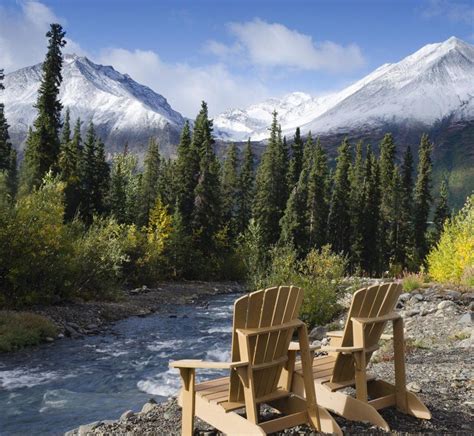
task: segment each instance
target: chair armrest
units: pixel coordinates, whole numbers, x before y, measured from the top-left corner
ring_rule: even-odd
[[[300,351],[300,346],[299,342],[291,341],[293,342],[290,342],[288,350],[291,351]],[[313,351],[318,350],[322,347],[319,345],[310,345],[309,348],[310,351]]]
[[[338,331],[331,331],[326,333],[326,336],[331,337],[342,337],[344,332],[345,331],[342,330]]]
[[[211,362],[199,360],[185,359],[186,360],[181,360],[170,362],[169,366],[173,368],[183,368],[206,369],[232,369],[248,365],[248,362],[238,361],[240,362]]]

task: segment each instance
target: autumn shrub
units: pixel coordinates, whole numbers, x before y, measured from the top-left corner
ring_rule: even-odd
[[[419,273],[408,273],[403,276],[402,283],[403,290],[406,292],[411,292],[420,288],[423,286],[424,280],[423,274]]]
[[[0,281],[1,305],[9,307],[14,307],[37,303],[50,303],[66,297],[71,293],[71,283],[69,275],[69,266],[72,260],[71,239],[68,229],[64,224],[63,185],[48,175],[40,187],[29,194],[19,198],[15,206],[7,212],[1,212],[0,239]]]
[[[446,221],[438,244],[432,249],[427,258],[429,273],[434,280],[441,282],[466,285],[471,287],[474,283],[474,195],[472,195],[467,200],[465,205],[457,215]]]
[[[300,317],[311,326],[318,324],[324,324],[332,320],[340,309],[337,302],[348,261],[342,256],[331,252],[330,247],[325,245],[321,250],[312,249],[303,259],[298,259],[296,251],[290,246],[274,247],[271,252],[269,269],[260,287],[265,287],[291,284],[303,288],[305,295]]]
[[[55,325],[45,317],[35,314],[24,312],[0,311],[0,352],[6,352],[26,346],[38,344],[42,342],[48,337],[54,337],[57,333],[57,329]]]

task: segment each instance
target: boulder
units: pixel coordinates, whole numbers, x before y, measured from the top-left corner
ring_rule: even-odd
[[[440,302],[437,307],[439,311],[440,310],[445,310],[449,308],[454,308],[456,305],[453,301],[447,300]]]
[[[416,294],[414,294],[412,298],[416,299],[418,301],[422,301],[424,300],[424,296],[422,294],[418,293]]]
[[[399,296],[399,300],[403,302],[404,302],[410,299],[411,294],[409,293],[403,293]]]
[[[66,323],[65,328],[65,335],[72,338],[76,338],[80,336],[79,332],[70,325]]]
[[[461,296],[461,294],[459,291],[451,290],[446,290],[445,292],[445,296],[454,300],[458,300]]]
[[[134,416],[136,414],[131,410],[126,410],[120,417],[120,421],[125,421]]]
[[[327,332],[327,328],[323,326],[315,326],[311,331],[309,335],[309,339],[313,340],[321,340],[326,336]]]
[[[458,323],[458,324],[469,325],[467,326],[472,326],[474,321],[474,313],[472,312],[468,312],[470,313],[466,313],[459,318]]]
[[[146,402],[142,408],[141,412],[142,414],[146,414],[150,412],[157,407],[157,404],[154,402]]]

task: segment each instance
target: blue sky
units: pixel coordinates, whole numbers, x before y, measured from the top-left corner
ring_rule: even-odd
[[[474,0],[468,0],[248,0],[196,0],[192,1],[112,0],[45,0],[38,2],[11,0],[0,0],[0,65],[10,71],[42,60],[45,49],[44,33],[52,20],[64,24],[69,41],[66,51],[88,56],[94,61],[111,65],[164,95],[174,108],[189,116],[194,116],[201,99],[208,100],[212,115],[229,108],[245,106],[271,96],[278,96],[294,91],[322,94],[343,88],[384,63],[396,62],[427,44],[442,41],[453,35],[474,43]]]

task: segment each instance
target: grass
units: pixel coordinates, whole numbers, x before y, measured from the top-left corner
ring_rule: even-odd
[[[424,283],[424,278],[422,274],[420,273],[416,274],[414,273],[405,274],[402,280],[402,286],[404,291],[407,292],[411,292],[418,289],[422,288]]]
[[[459,341],[470,338],[471,337],[470,333],[469,333],[465,331],[460,331],[449,337],[450,340],[453,341]]]
[[[0,311],[0,352],[6,352],[15,350],[26,346],[35,345],[44,342],[45,338],[56,336],[57,330],[55,326],[51,321],[44,317],[39,315],[26,312]]]

